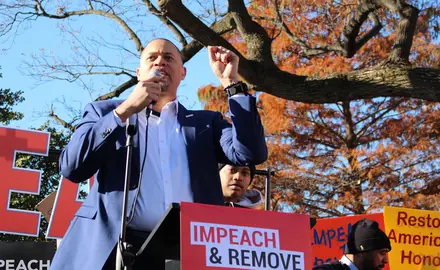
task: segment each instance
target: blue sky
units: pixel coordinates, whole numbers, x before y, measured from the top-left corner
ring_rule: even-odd
[[[0,64],[3,77],[0,81],[0,88],[9,88],[15,91],[20,90],[24,91],[25,101],[14,108],[25,115],[23,120],[11,122],[10,127],[23,128],[38,127],[49,119],[43,113],[48,110],[53,102],[55,108],[55,112],[64,118],[69,119],[69,115],[61,104],[55,101],[64,100],[78,110],[82,110],[87,103],[92,101],[97,95],[91,95],[76,82],[70,83],[66,81],[54,81],[43,83],[32,77],[24,75],[24,67],[23,62],[31,59],[31,55],[41,53],[42,48],[48,54],[58,55],[62,58],[70,59],[71,49],[71,39],[60,32],[59,25],[67,22],[39,18],[25,29],[21,28],[20,34],[8,40],[1,45]],[[201,106],[197,98],[197,88],[210,83],[218,84],[217,78],[213,75],[209,65],[206,49],[204,49],[184,65],[187,67],[187,78],[181,83],[178,94],[180,102],[188,108],[200,110]],[[127,39],[128,47],[132,46],[126,35],[119,30],[119,26],[112,21],[95,16],[85,16],[69,22],[69,25],[81,32],[78,37],[102,36],[105,40],[111,40],[115,37],[120,40]],[[143,30],[142,41],[151,39],[151,33],[158,37],[165,37],[173,39],[165,27],[157,25],[155,18],[150,16],[145,18],[145,24],[138,28]],[[119,78],[113,76],[106,78],[104,83],[100,77],[90,77],[93,81],[93,87],[100,89],[102,93],[106,92],[109,87],[108,83],[117,84]],[[115,58],[115,63],[120,55],[113,57],[114,51],[103,49],[100,55],[107,60]],[[132,58],[128,63],[124,63],[122,67],[135,69],[137,65],[137,59]],[[122,97],[126,97],[130,93],[126,91]]]

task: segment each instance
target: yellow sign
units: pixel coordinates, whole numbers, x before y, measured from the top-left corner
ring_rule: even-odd
[[[407,270],[416,269],[431,270],[440,269],[440,212],[391,207],[384,207],[384,218],[386,231],[391,243],[392,249],[389,256],[390,269],[403,269]]]

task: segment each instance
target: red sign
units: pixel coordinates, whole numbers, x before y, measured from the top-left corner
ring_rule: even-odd
[[[311,231],[311,236],[313,260],[313,266],[314,266],[340,259],[344,253],[345,244],[347,240],[347,237],[351,230],[354,223],[363,218],[374,220],[378,222],[381,229],[385,232],[383,213],[377,213],[375,214],[371,214],[351,216],[341,217],[336,218],[318,219],[316,224]],[[389,269],[387,264],[384,269]]]
[[[63,238],[74,215],[81,205],[83,201],[79,199],[80,185],[72,182],[67,179],[62,177],[60,180],[59,186],[52,211],[47,233],[47,238],[55,238],[59,239]],[[89,187],[93,186],[93,176],[89,181]]]
[[[309,236],[310,224],[310,219],[308,215],[295,214],[265,211],[188,203],[181,203],[181,264],[182,270],[203,269],[311,269],[311,248]]]
[[[11,192],[33,194],[40,194],[40,171],[36,170],[15,167],[16,153],[23,153],[47,156],[48,152],[50,133],[44,132],[14,129],[2,127],[0,129],[0,171],[2,175],[0,183],[0,232],[7,233],[31,236],[38,236],[40,223],[40,213],[35,211],[23,210],[10,208]]]
[[[22,153],[47,156],[49,147],[50,133],[31,130],[24,130],[0,127],[0,170],[2,177],[0,184],[0,232],[17,235],[38,236],[40,225],[40,212],[27,210],[22,210],[10,208],[10,200],[12,192],[34,194],[40,194],[40,188],[41,178],[40,171],[36,170],[15,167],[16,153]],[[73,218],[75,213],[82,204],[78,197],[81,186],[71,182],[64,178],[61,178],[55,201],[51,197],[52,202],[46,202],[44,207],[46,212],[51,214],[47,234],[47,238],[62,238],[67,230],[70,222]],[[89,182],[89,187],[93,186],[93,177]]]

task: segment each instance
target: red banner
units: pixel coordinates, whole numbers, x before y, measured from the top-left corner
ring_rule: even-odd
[[[40,223],[40,213],[35,211],[23,210],[10,208],[10,200],[12,192],[19,193],[36,194],[40,194],[40,171],[31,169],[19,168],[15,166],[16,154],[23,153],[47,156],[48,152],[50,133],[35,131],[23,130],[1,127],[0,130],[0,171],[2,175],[0,183],[0,232],[31,236],[38,236]]]
[[[84,201],[79,199],[79,194],[81,187],[80,185],[72,182],[67,179],[62,177],[60,180],[59,186],[53,207],[47,233],[47,238],[54,238],[59,239],[63,238],[74,215]],[[92,177],[89,181],[89,188],[93,185],[94,178]]]
[[[340,259],[344,253],[345,244],[347,240],[347,237],[351,230],[353,224],[359,220],[365,218],[377,221],[381,229],[385,232],[383,213],[377,213],[375,214],[369,214],[334,218],[318,219],[317,223],[311,231],[311,236],[313,260],[313,266],[314,266]],[[389,265],[385,265],[385,270],[389,269]]]
[[[186,203],[181,203],[181,264],[182,270],[203,269],[239,269],[311,269],[311,248],[309,236],[310,224],[310,219],[308,215],[304,215],[218,206]]]

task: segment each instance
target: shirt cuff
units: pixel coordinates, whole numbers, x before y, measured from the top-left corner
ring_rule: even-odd
[[[125,124],[127,123],[123,122],[122,121],[116,113],[114,109],[113,111],[113,113],[116,123],[120,126],[124,127],[127,125]]]

